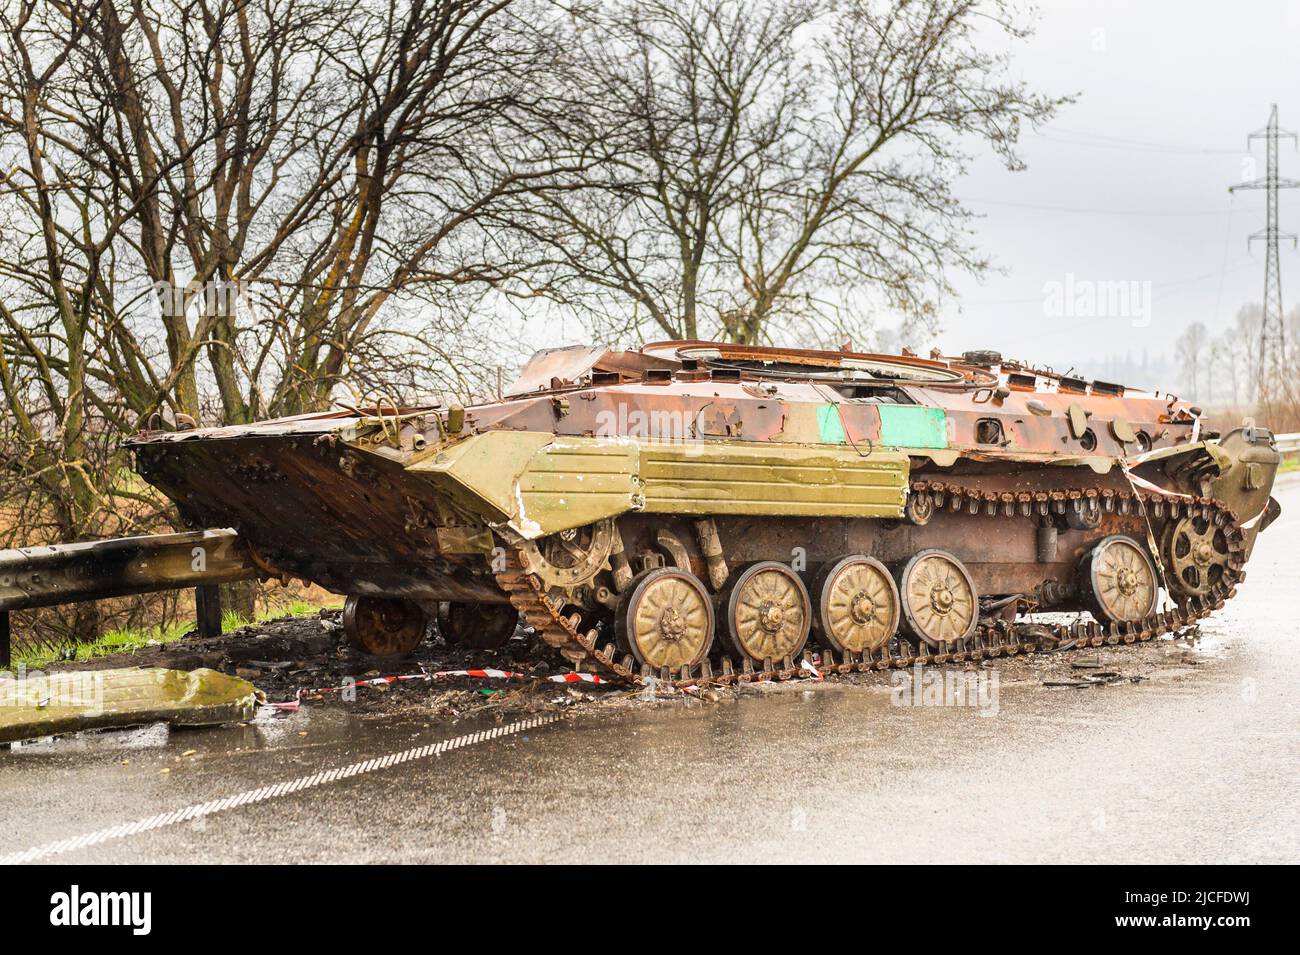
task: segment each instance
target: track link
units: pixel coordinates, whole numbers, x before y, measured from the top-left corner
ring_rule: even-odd
[[[803,658],[821,674],[879,671],[922,665],[969,662],[1055,650],[1146,642],[1183,629],[1223,607],[1244,577],[1245,535],[1235,514],[1213,499],[1190,496],[1175,498],[1144,491],[1089,488],[1031,492],[988,491],[950,482],[919,480],[911,482],[910,493],[929,499],[936,515],[943,510],[1000,517],[1060,514],[1096,507],[1107,513],[1143,514],[1148,528],[1148,542],[1160,576],[1164,578],[1163,561],[1154,542],[1151,521],[1202,515],[1222,530],[1230,552],[1222,578],[1206,595],[1189,597],[1170,610],[1159,611],[1140,621],[1106,626],[1092,620],[1067,624],[1013,623],[984,619],[970,638],[945,644],[939,650],[917,649],[897,636],[875,653],[839,655],[822,648],[815,664],[807,651]],[[598,629],[583,629],[580,614],[567,615],[547,594],[540,578],[529,570],[527,553],[508,547],[505,568],[495,573],[496,581],[538,636],[577,666],[594,667],[605,677],[639,685],[652,680],[682,688],[713,684],[725,685],[766,680],[787,680],[814,675],[809,667],[788,657],[756,667],[746,658],[738,668],[728,656],[723,656],[717,671],[708,659],[698,666],[655,672],[649,666],[638,668],[631,654],[620,655],[612,640],[601,645]]]

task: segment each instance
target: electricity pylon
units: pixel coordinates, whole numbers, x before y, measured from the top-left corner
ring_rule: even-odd
[[[1230,193],[1240,189],[1266,189],[1266,224],[1264,229],[1249,236],[1248,245],[1261,238],[1266,244],[1265,283],[1257,369],[1257,401],[1262,405],[1268,404],[1278,392],[1284,372],[1285,360],[1285,328],[1283,314],[1278,245],[1280,239],[1289,239],[1295,248],[1297,235],[1279,232],[1278,195],[1279,189],[1300,187],[1300,182],[1292,179],[1280,178],[1278,174],[1278,145],[1281,138],[1297,141],[1296,133],[1278,129],[1278,107],[1273,103],[1267,126],[1248,135],[1248,150],[1255,139],[1265,139],[1267,159],[1265,176],[1230,187]]]

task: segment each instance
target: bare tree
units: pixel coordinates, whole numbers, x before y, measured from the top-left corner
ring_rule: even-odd
[[[161,291],[171,360],[184,396],[194,348],[203,346],[226,421],[321,407],[361,354],[389,357],[410,351],[410,341],[388,349],[366,339],[398,332],[417,340],[454,379],[457,356],[445,346],[457,330],[446,296],[468,284],[509,285],[518,274],[515,251],[485,234],[479,224],[495,202],[528,193],[553,179],[556,168],[575,173],[539,133],[548,127],[548,72],[554,56],[547,6],[532,0],[421,0],[308,4],[277,0],[153,0],[117,14],[108,2],[90,29],[115,117],[97,146],[113,157],[112,175],[137,187],[143,207],[137,239],[152,282]],[[396,295],[409,301],[421,293],[437,328],[375,319]]]
[[[493,207],[541,189],[563,187],[589,163],[547,134],[566,103],[552,94],[561,17],[543,0],[16,0],[0,9],[0,387],[12,412],[0,426],[0,510],[18,543],[94,537],[158,521],[162,504],[132,480],[119,449],[121,438],[160,411],[227,423],[327,407],[337,389],[359,388],[390,396],[473,384],[477,337],[465,324],[482,293],[535,295],[524,274],[529,245],[490,226]]]
[[[950,193],[972,147],[988,147],[1012,169],[1020,165],[1015,149],[1022,122],[1041,123],[1064,101],[1038,96],[1007,76],[1007,56],[986,51],[992,32],[1016,41],[1028,35],[1009,4],[960,0],[741,2],[737,0],[619,0],[576,31],[572,70],[592,91],[589,106],[567,132],[586,143],[616,144],[615,157],[583,191],[550,194],[535,235],[556,249],[556,272],[578,279],[571,300],[587,301],[601,328],[617,333],[634,329],[677,338],[721,335],[738,342],[863,334],[870,304],[929,320],[954,271],[981,273],[989,263],[972,245],[968,213]]]
[[[1270,427],[1277,431],[1292,432],[1300,429],[1300,306],[1296,306],[1285,316],[1284,371],[1280,384],[1278,400],[1268,407],[1258,409],[1258,413]]]
[[[1242,352],[1230,328],[1213,340],[1210,349],[1209,363],[1215,371],[1217,380],[1226,384],[1218,391],[1211,394],[1211,400],[1220,399],[1233,408],[1240,408]]]
[[[1187,327],[1174,344],[1184,381],[1190,389],[1191,400],[1199,400],[1201,378],[1200,374],[1202,361],[1208,341],[1208,333],[1205,325],[1200,322],[1194,322]]]
[[[1260,335],[1263,313],[1262,305],[1251,303],[1240,307],[1235,316],[1231,332],[1234,340],[1234,347],[1238,354],[1243,376],[1243,401],[1251,404],[1255,401],[1258,390]]]
[[[131,307],[131,292],[119,278],[118,242],[130,214],[130,198],[102,175],[102,167],[87,152],[63,147],[77,131],[56,105],[68,90],[84,34],[78,27],[51,29],[48,21],[37,19],[35,4],[24,3],[13,19],[4,14],[0,71],[0,191],[5,197],[0,233],[0,382],[12,414],[4,416],[5,490],[41,504],[21,509],[29,525],[51,524],[61,539],[75,539],[117,510],[105,483],[113,481],[107,458],[112,437],[133,422],[121,382],[152,364],[148,347],[132,339],[122,314]],[[130,362],[120,362],[122,345],[130,344]]]

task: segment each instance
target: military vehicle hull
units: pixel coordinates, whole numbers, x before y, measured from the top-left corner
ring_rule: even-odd
[[[1278,459],[1267,430],[1203,435],[1198,411],[1171,397],[1067,378],[981,353],[958,360],[745,348],[707,343],[665,343],[628,354],[588,348],[541,353],[502,400],[473,406],[349,410],[241,427],[141,434],[134,442],[140,474],[168,494],[193,526],[234,526],[266,575],[305,579],[350,596],[346,621],[354,642],[371,653],[409,650],[436,613],[445,637],[487,647],[513,634],[516,614],[574,663],[631,679],[650,671],[685,683],[795,670],[806,647],[819,646],[821,666],[862,668],[1032,649],[1064,642],[1150,639],[1210,612],[1234,593],[1255,536],[1278,511],[1269,494]],[[1070,623],[1032,622],[1043,610],[1077,615]]]

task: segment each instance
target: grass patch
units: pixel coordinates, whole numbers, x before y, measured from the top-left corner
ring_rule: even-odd
[[[303,601],[293,601],[287,604],[274,606],[265,612],[259,614],[251,620],[240,615],[233,611],[225,611],[222,616],[222,630],[223,634],[259,623],[288,616],[295,617],[316,616],[323,606]]]
[[[1288,455],[1284,456],[1278,469],[1278,473],[1286,473],[1300,470],[1300,456]]]
[[[124,628],[107,631],[96,641],[67,647],[62,655],[57,652],[15,652],[13,660],[13,667],[24,666],[27,670],[39,669],[55,662],[71,660],[86,661],[113,654],[127,653],[176,641],[194,629],[194,620],[184,619],[165,627]],[[259,623],[286,616],[305,617],[317,615],[323,607],[303,601],[294,601],[287,604],[274,606],[250,620],[232,611],[222,613],[222,634]]]

